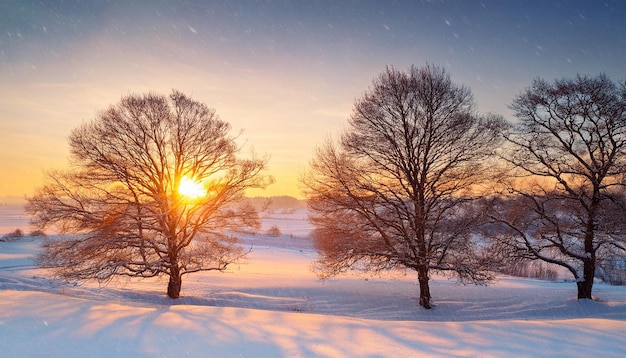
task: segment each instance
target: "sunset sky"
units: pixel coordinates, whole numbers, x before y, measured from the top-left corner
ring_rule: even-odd
[[[388,64],[403,69],[428,63],[445,66],[454,81],[472,88],[480,112],[495,112],[512,119],[508,103],[535,78],[552,79],[605,72],[615,81],[626,79],[626,1],[211,1],[81,1],[50,2],[5,0],[0,2],[0,197],[30,195],[42,182],[44,170],[65,167],[68,162],[68,132],[127,94],[152,92],[167,94],[174,88],[213,108],[233,127],[233,134],[243,129],[244,156],[251,149],[270,156],[269,171],[277,181],[266,190],[255,195],[300,195],[297,183],[298,174],[306,167],[317,144],[343,130],[353,104]]]

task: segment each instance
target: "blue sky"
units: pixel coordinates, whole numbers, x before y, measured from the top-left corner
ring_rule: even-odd
[[[43,170],[67,165],[67,136],[70,130],[129,93],[181,91],[216,109],[221,118],[231,123],[235,133],[243,129],[244,154],[251,149],[270,156],[269,169],[277,183],[258,195],[298,195],[297,175],[305,168],[316,145],[343,129],[355,99],[367,90],[373,78],[389,64],[401,69],[428,63],[445,66],[454,81],[472,88],[479,112],[495,112],[512,119],[507,104],[537,76],[549,80],[581,74],[596,75],[605,71],[614,81],[626,79],[626,2],[620,1],[507,1],[77,1],[53,2],[3,1],[0,5],[0,163],[0,195],[28,195],[41,183]]]

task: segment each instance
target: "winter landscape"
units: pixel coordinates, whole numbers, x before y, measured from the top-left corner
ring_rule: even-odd
[[[563,280],[553,282],[509,277],[501,277],[490,286],[462,285],[444,278],[432,279],[433,310],[425,310],[417,305],[417,288],[414,275],[397,272],[375,277],[351,273],[325,281],[318,280],[311,267],[318,255],[307,238],[310,229],[305,210],[296,211],[267,213],[263,217],[263,232],[274,226],[280,228],[281,236],[259,234],[244,237],[242,244],[251,249],[248,259],[225,272],[190,274],[183,282],[182,297],[176,301],[166,297],[164,280],[118,280],[102,287],[94,282],[78,286],[65,284],[49,279],[45,270],[35,267],[33,260],[43,238],[29,236],[13,241],[0,242],[0,348],[4,357],[58,357],[79,356],[102,357],[392,357],[432,356],[439,357],[560,357],[622,357],[626,351],[626,287],[596,283],[594,290],[596,301],[576,300],[576,286]],[[29,233],[28,221],[19,207],[1,206],[0,211],[0,235],[19,228]]]
[[[626,29],[624,1],[433,0],[355,1],[319,0],[159,1],[1,0],[0,13],[0,357],[626,357],[626,345]]]

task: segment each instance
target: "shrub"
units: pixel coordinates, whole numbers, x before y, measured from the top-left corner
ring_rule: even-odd
[[[4,241],[15,240],[23,237],[24,235],[21,229],[16,229],[16,230],[3,236],[2,237],[2,241]]]
[[[266,232],[267,236],[278,237],[282,235],[282,233],[279,227],[275,225],[272,225]]]

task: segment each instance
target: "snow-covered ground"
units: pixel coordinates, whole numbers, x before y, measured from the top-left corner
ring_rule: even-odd
[[[0,357],[120,357],[416,357],[429,356],[487,357],[536,356],[565,357],[624,357],[626,353],[626,288],[597,284],[594,288],[598,301],[577,301],[575,285],[570,282],[550,282],[504,277],[488,287],[465,286],[443,279],[433,278],[431,290],[436,307],[431,310],[418,309],[415,276],[395,273],[375,278],[352,274],[325,281],[318,280],[310,267],[317,256],[306,236],[310,228],[303,211],[292,213],[275,213],[265,217],[262,232],[274,225],[280,228],[282,236],[251,235],[244,238],[244,244],[253,247],[248,260],[223,273],[214,272],[194,274],[184,277],[182,299],[172,301],[165,296],[166,280],[121,280],[102,288],[95,283],[80,286],[66,285],[46,278],[44,270],[34,267],[33,258],[39,247],[41,238],[26,238],[13,242],[0,242]],[[0,216],[0,227],[13,231],[16,218],[10,223]]]

